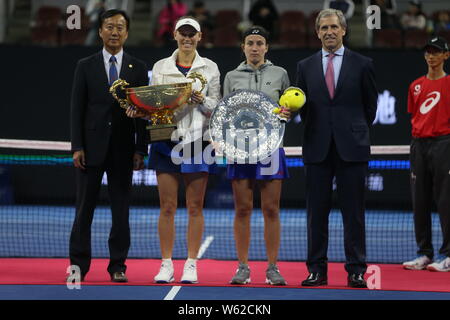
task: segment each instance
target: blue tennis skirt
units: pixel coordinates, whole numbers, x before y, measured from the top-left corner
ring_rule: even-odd
[[[217,166],[215,160],[208,159],[208,161],[203,157],[204,149],[210,145],[209,142],[202,141],[201,153],[195,150],[193,142],[185,145],[183,150],[180,151],[175,154],[172,153],[172,149],[178,145],[172,142],[160,142],[152,143],[150,148],[149,163],[149,168],[159,172],[176,173],[187,173],[206,172],[212,174],[216,173]],[[185,157],[183,157],[183,151],[188,149],[186,148],[190,148],[190,153]],[[214,150],[210,153],[213,158],[215,157]]]
[[[281,179],[285,179],[289,178],[289,173],[288,171],[285,153],[283,148],[278,148],[278,160],[273,154],[271,162],[264,164],[258,162],[255,164],[227,164],[227,179],[249,179],[264,180]]]

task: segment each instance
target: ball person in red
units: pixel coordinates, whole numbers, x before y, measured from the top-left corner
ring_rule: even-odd
[[[431,271],[450,271],[450,154],[450,76],[444,72],[444,63],[450,57],[448,43],[442,38],[436,36],[426,43],[424,57],[428,67],[428,71],[426,75],[419,78],[410,84],[408,96],[408,112],[411,113],[412,139],[410,152],[411,172],[411,183],[416,241],[419,249],[417,259],[403,263],[404,269],[420,270],[425,268]],[[439,252],[440,257],[432,263],[434,252],[432,244],[432,224],[431,213],[433,200],[435,201],[443,235],[443,242]]]

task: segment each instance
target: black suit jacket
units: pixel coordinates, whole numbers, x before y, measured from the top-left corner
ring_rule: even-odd
[[[126,116],[124,109],[120,108],[118,102],[110,95],[108,80],[103,60],[102,51],[79,61],[76,68],[73,85],[71,103],[71,137],[72,151],[84,150],[86,157],[86,166],[99,166],[104,162],[108,149],[110,139],[113,139],[114,147],[119,149],[122,157],[130,157],[136,152],[147,155],[146,132],[146,121],[139,119],[133,119]],[[148,85],[148,73],[144,63],[132,57],[124,52],[119,78],[127,81],[133,87]]]
[[[303,158],[305,163],[317,163],[323,161],[328,153],[331,140],[333,136],[339,156],[346,161],[368,161],[370,156],[370,148],[369,127],[375,119],[378,95],[375,82],[372,60],[357,53],[345,48],[342,64],[333,100],[329,95],[323,72],[321,51],[299,62],[297,66],[297,78],[296,85],[306,92],[306,103],[300,111],[301,116],[305,126],[303,149]]]

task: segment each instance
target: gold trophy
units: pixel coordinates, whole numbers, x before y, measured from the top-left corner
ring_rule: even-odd
[[[167,141],[171,139],[172,132],[177,128],[174,123],[174,112],[188,102],[192,92],[192,84],[198,79],[202,85],[200,91],[203,90],[207,82],[203,75],[193,71],[187,78],[193,80],[189,82],[155,85],[127,88],[129,85],[125,80],[119,79],[114,82],[110,88],[110,92],[119,103],[120,107],[127,109],[131,106],[135,107],[147,114],[151,124],[148,128],[150,136],[150,142],[163,141]],[[125,99],[120,98],[117,93],[119,86],[121,90],[125,91],[126,97]]]

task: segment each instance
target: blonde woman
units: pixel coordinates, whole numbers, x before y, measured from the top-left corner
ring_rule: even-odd
[[[180,181],[184,181],[187,212],[189,216],[187,236],[188,255],[181,280],[182,283],[198,283],[196,260],[202,239],[204,220],[202,211],[209,173],[214,171],[215,166],[201,157],[201,161],[187,161],[177,164],[172,161],[171,152],[176,144],[172,142],[158,142],[151,145],[149,160],[149,168],[156,170],[160,203],[160,214],[158,227],[162,260],[160,271],[154,278],[155,283],[169,283],[174,281],[174,269],[172,261],[172,253],[175,236],[175,229],[174,218],[177,207],[177,198]],[[199,55],[196,49],[202,35],[199,23],[193,17],[182,17],[177,21],[173,35],[178,47],[171,56],[155,63],[151,83],[155,85],[187,81],[186,76],[193,72],[197,72],[203,75],[207,81],[205,88],[200,92],[194,90],[190,98],[190,103],[174,114],[178,132],[182,138],[183,150],[193,149],[191,160],[197,159],[194,145],[202,144],[202,151],[209,145],[209,141],[203,141],[203,137],[207,128],[209,118],[220,97],[220,74],[216,63]],[[140,112],[130,109],[126,112],[130,117],[142,116]]]

